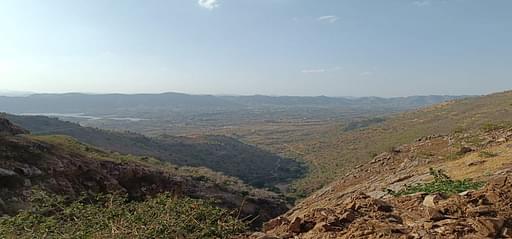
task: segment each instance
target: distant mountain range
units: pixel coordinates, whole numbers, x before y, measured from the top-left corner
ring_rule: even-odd
[[[0,96],[0,111],[15,113],[78,113],[101,114],[111,114],[117,112],[124,112],[145,111],[149,112],[172,111],[189,111],[239,110],[251,108],[286,107],[308,107],[321,108],[332,107],[370,109],[377,108],[395,110],[404,110],[416,108],[449,100],[461,98],[466,96],[450,96],[442,95],[401,97],[395,98],[366,97],[356,98],[332,97],[321,96],[315,97],[283,96],[265,96],[261,95],[249,96],[224,96],[202,95],[192,95],[177,93],[149,94],[94,94],[69,93],[65,94],[36,94],[20,97]]]
[[[34,92],[22,91],[18,91],[4,90],[0,89],[0,96],[15,96],[13,97],[20,96],[28,96],[34,94]]]

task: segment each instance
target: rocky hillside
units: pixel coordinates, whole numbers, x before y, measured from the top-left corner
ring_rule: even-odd
[[[512,124],[488,124],[478,129],[468,130],[460,130],[451,134],[427,136],[419,138],[413,143],[394,148],[377,156],[370,163],[361,165],[335,182],[311,195],[285,214],[265,224],[263,233],[254,233],[252,238],[422,238],[508,238],[512,236]]]
[[[374,156],[395,146],[408,143],[420,137],[436,134],[446,135],[456,131],[478,129],[490,123],[503,123],[512,121],[512,91],[508,91],[479,97],[473,97],[464,99],[454,100],[408,112],[397,114],[391,117],[386,117],[386,120],[372,124],[366,127],[360,127],[350,130],[346,130],[352,125],[343,123],[338,125],[334,125],[327,130],[321,132],[322,137],[315,138],[308,141],[290,145],[290,151],[300,155],[305,161],[309,162],[311,173],[295,185],[297,189],[307,195],[336,180],[351,170],[357,165],[371,161]]]
[[[214,201],[216,205],[234,210],[240,210],[240,217],[252,220],[253,226],[285,212],[287,208],[285,201],[277,195],[263,190],[258,190],[244,184],[236,179],[227,177],[203,168],[182,168],[147,157],[139,157],[109,152],[81,143],[70,137],[64,136],[34,136],[17,134],[27,132],[11,124],[7,120],[3,120],[0,141],[0,214],[12,214],[25,207],[27,198],[33,188],[38,188],[48,192],[74,198],[85,192],[94,193],[110,193],[114,192],[127,194],[130,200],[138,200],[164,192],[169,192],[176,196],[183,196]]]

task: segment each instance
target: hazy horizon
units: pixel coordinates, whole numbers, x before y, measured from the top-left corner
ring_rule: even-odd
[[[512,67],[512,2],[505,0],[488,1],[478,0],[393,0],[387,1],[335,0],[313,1],[302,0],[262,1],[238,0],[158,0],[147,2],[132,0],[123,1],[83,0],[70,1],[64,0],[5,0],[0,3],[0,88],[14,91],[56,93],[75,92],[112,93],[140,93],[183,92],[189,94],[234,95],[308,96],[397,97],[416,95],[480,95],[512,89],[510,74]]]
[[[220,94],[198,93],[192,93],[172,91],[154,92],[135,92],[131,93],[115,92],[106,92],[102,93],[94,92],[81,92],[77,91],[61,92],[42,92],[20,91],[13,91],[5,89],[0,89],[0,96],[13,97],[24,97],[34,95],[38,95],[53,94],[58,95],[73,94],[96,95],[144,95],[173,94],[182,94],[196,96],[235,96],[233,97],[242,96],[240,97],[249,96],[255,96],[278,97],[319,97],[342,98],[369,98],[373,97],[382,98],[400,98],[430,96],[472,96],[487,95],[485,94],[462,95],[440,94],[428,94],[414,95],[392,96],[386,96],[364,95],[359,96],[343,95],[283,95],[261,94]],[[490,94],[499,92],[489,92]],[[507,91],[506,89],[501,91]]]

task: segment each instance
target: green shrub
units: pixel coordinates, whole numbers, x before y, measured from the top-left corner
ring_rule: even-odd
[[[463,192],[469,190],[475,190],[480,188],[485,184],[482,182],[474,182],[469,179],[459,180],[453,180],[441,170],[437,170],[430,168],[430,173],[434,178],[433,182],[409,185],[404,189],[400,191],[396,192],[389,190],[389,193],[395,196],[410,195],[419,192],[430,193],[428,194],[437,193],[442,193],[450,195]]]
[[[169,194],[162,194],[156,197],[140,202],[129,202],[126,197],[117,195],[100,195],[93,198],[87,197],[68,203],[60,197],[48,195],[42,192],[36,192],[32,201],[32,209],[21,212],[15,216],[0,219],[0,238],[226,238],[240,233],[246,229],[246,225],[234,217],[228,211],[213,206],[208,202],[186,198],[176,198]]]

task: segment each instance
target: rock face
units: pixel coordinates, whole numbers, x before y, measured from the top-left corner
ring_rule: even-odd
[[[188,175],[178,174],[171,170],[164,167],[156,167],[151,164],[128,160],[121,161],[112,159],[95,158],[81,151],[29,137],[5,136],[0,136],[0,215],[14,213],[19,209],[24,207],[27,194],[34,186],[50,192],[71,197],[78,196],[84,192],[105,193],[118,192],[125,193],[132,199],[136,200],[163,192],[169,192],[177,196],[185,196],[202,199],[212,200],[219,206],[238,211],[241,218],[254,219],[253,226],[260,224],[285,212],[288,208],[284,200],[272,193],[255,190],[249,191],[227,186],[200,175]],[[21,130],[9,130],[9,135],[26,132]],[[13,129],[7,121],[2,121],[9,129]],[[99,150],[94,148],[87,148],[91,150]]]
[[[0,136],[11,135],[9,136],[20,134],[26,134],[30,133],[28,131],[17,126],[13,124],[9,121],[6,119],[0,117]]]
[[[266,237],[289,238],[450,238],[512,238],[512,165],[510,161],[512,154],[512,128],[484,132],[480,131],[466,134],[440,135],[425,137],[412,144],[400,146],[400,150],[394,149],[376,156],[369,164],[358,167],[342,178],[305,199],[285,214],[266,223],[263,228]],[[430,167],[444,170],[450,175],[455,175],[457,179],[471,178],[488,183],[481,190],[467,191],[449,196],[435,193],[430,194],[421,192],[406,196],[393,196],[387,192],[398,191],[408,185],[433,180],[428,171]],[[459,154],[461,145],[467,144],[472,149]],[[493,152],[493,156],[482,160],[489,152]],[[483,161],[476,165],[468,162]],[[503,137],[507,140],[497,140]]]

